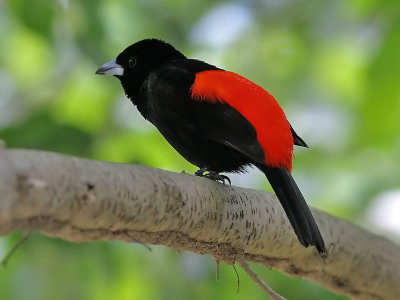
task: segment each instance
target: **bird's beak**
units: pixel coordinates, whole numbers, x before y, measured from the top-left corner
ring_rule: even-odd
[[[115,60],[113,60],[104,64],[97,70],[95,74],[105,75],[114,76],[123,76],[124,72],[124,68],[121,65],[117,64]]]

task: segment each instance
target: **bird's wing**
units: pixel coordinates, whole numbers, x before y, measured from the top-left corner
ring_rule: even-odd
[[[158,98],[153,104],[161,107],[160,111],[168,105],[173,107],[168,107],[169,120],[173,119],[174,111],[180,122],[184,122],[183,110],[188,109],[187,120],[185,127],[196,127],[204,136],[235,149],[246,156],[254,163],[263,164],[273,167],[285,167],[290,171],[292,167],[292,156],[294,143],[303,145],[302,141],[292,129],[283,111],[272,95],[267,92],[261,87],[241,76],[234,73],[218,69],[201,61],[191,60],[179,60],[167,65],[158,71],[155,77],[158,81],[152,83],[152,91],[160,95],[171,95],[168,99],[168,103],[162,103],[163,99]],[[175,102],[171,103],[172,94],[176,98]]]
[[[292,156],[294,141],[290,125],[283,111],[272,95],[271,95],[258,85],[235,73],[221,70],[209,70],[196,73],[196,77],[192,89],[192,97],[194,101],[212,104],[222,103],[228,105],[233,108],[243,116],[253,127],[256,133],[257,140],[264,153],[266,165],[276,167],[285,167],[291,171],[292,165]]]

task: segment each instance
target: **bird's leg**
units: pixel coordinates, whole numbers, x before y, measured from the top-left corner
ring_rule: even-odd
[[[229,177],[225,175],[222,175],[217,172],[213,171],[209,171],[207,167],[202,167],[197,171],[193,174],[200,177],[204,177],[215,181],[219,181],[225,184],[225,182],[228,182],[230,186],[231,185],[231,181]],[[207,172],[208,171],[207,175],[203,173]]]

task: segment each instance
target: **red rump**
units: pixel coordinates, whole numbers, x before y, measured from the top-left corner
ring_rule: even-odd
[[[210,70],[197,73],[195,81],[192,87],[192,97],[200,101],[226,103],[241,113],[254,127],[257,133],[257,139],[264,151],[266,165],[273,167],[286,167],[290,172],[292,168],[293,139],[289,123],[283,111],[273,96],[258,85],[243,77],[233,72],[218,70]]]

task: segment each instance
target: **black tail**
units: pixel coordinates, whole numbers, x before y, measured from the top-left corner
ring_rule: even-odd
[[[316,247],[319,253],[324,253],[326,250],[324,242],[317,225],[307,204],[298,187],[290,173],[286,168],[269,168],[265,166],[261,166],[260,168],[265,174],[285,211],[288,218],[301,244],[307,247],[311,245]]]

